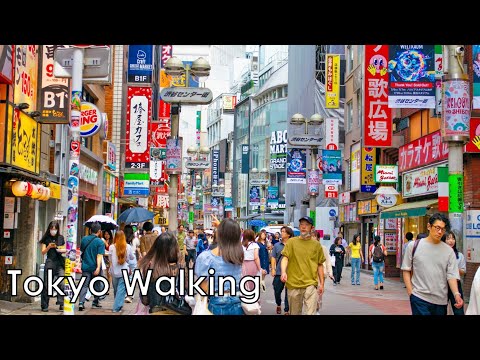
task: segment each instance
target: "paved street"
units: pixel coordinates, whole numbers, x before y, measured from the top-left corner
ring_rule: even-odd
[[[350,267],[345,267],[342,275],[343,279],[340,285],[334,286],[331,280],[326,281],[326,285],[320,315],[410,315],[411,311],[405,288],[398,278],[386,278],[384,284],[384,290],[374,290],[372,272],[361,271],[361,286],[354,286],[350,285]],[[50,303],[49,313],[41,313],[39,300],[32,304],[23,304],[0,301],[0,315],[59,315],[63,314],[55,303],[55,299],[51,298]],[[85,311],[80,312],[76,306],[75,315],[133,315],[137,304],[138,297],[131,303],[125,303],[121,314],[112,313],[113,297],[113,289],[108,297],[101,302],[102,308],[92,308],[91,301],[86,302]],[[262,315],[275,315],[276,306],[273,293],[272,278],[269,274],[266,278],[267,289],[265,293],[261,292]]]

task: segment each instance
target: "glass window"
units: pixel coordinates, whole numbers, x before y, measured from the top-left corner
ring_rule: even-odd
[[[362,124],[363,116],[363,111],[362,94],[360,90],[357,93],[357,116],[358,120],[357,124],[360,126]]]
[[[350,131],[352,129],[353,119],[353,110],[352,101],[350,101],[347,103],[347,107],[346,116],[347,116],[346,123],[346,131]]]
[[[353,45],[347,45],[347,54],[346,74],[348,75],[353,69]]]

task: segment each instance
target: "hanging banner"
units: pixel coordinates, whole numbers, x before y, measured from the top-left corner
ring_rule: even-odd
[[[449,186],[449,213],[462,213],[464,208],[464,174],[449,174],[448,178]]]
[[[442,45],[436,45],[434,46],[435,50],[435,78],[437,79],[441,79],[443,75],[443,49]]]
[[[389,89],[388,104],[390,108],[435,108],[435,50],[434,45],[389,45],[389,60],[388,64],[389,78]]]
[[[36,108],[41,112],[41,116],[37,118],[40,122],[45,123],[68,124],[69,122],[70,103],[69,92],[69,78],[56,78],[53,73],[54,63],[54,52],[56,48],[63,48],[63,45],[42,45],[41,68],[41,81],[38,107]]]
[[[315,196],[319,194],[319,188],[320,182],[319,171],[317,170],[308,170],[307,173],[307,185],[308,193]]]
[[[441,133],[443,141],[448,141],[449,139],[458,140],[459,137],[464,138],[468,141],[470,132],[470,117],[471,113],[470,108],[470,80],[454,79],[442,81],[442,90],[443,94],[442,111]]]
[[[242,149],[241,168],[241,173],[244,174],[248,174],[249,172],[249,145],[242,144]]]
[[[325,92],[326,108],[329,109],[335,109],[339,108],[340,90],[340,55],[326,54],[325,82],[326,80],[325,88],[326,94]]]
[[[372,193],[376,191],[376,188],[374,174],[374,169],[376,162],[376,149],[371,147],[363,148],[362,147],[361,168],[361,192],[365,192]]]
[[[337,118],[326,118],[325,121],[325,148],[328,150],[338,150],[339,142],[339,122]]]
[[[215,185],[219,186],[219,169],[220,155],[220,151],[218,150],[212,150],[211,159],[212,157],[212,170],[211,175],[212,173],[212,186]]]
[[[278,207],[279,201],[279,197],[278,186],[269,186],[268,189],[268,198],[267,202],[269,206],[273,209],[279,208]]]
[[[306,184],[306,149],[298,149],[292,148],[287,150],[287,183]]]
[[[125,168],[148,168],[150,154],[148,149],[149,139],[149,122],[151,118],[151,114],[152,108],[151,104],[152,90],[150,87],[128,87],[127,92],[126,136]]]
[[[285,165],[287,161],[287,130],[282,131],[277,131],[271,132],[270,149],[270,169],[274,170],[279,169],[285,169]]]
[[[250,200],[249,204],[252,206],[259,206],[260,204],[260,187],[256,186],[252,186],[251,188],[250,186]]]
[[[480,45],[472,45],[473,63],[473,109],[480,109]]]
[[[150,150],[150,162],[149,166],[150,170],[150,180],[160,180],[162,175],[162,166],[161,153],[161,149],[157,147],[151,147]]]
[[[361,162],[361,150],[360,143],[355,143],[351,148],[350,162],[351,172],[351,191],[355,191],[360,190]]]
[[[170,125],[170,121],[166,119],[160,119],[158,120],[152,120],[150,126],[150,137],[151,135],[150,142],[151,146],[166,149],[166,142],[171,133]]]
[[[392,110],[388,108],[388,80],[387,59],[389,54],[388,49],[388,45],[365,45],[365,102],[364,107],[365,111],[364,134],[363,145],[366,147],[392,147],[392,118],[391,116]]]
[[[15,71],[14,94],[14,104],[27,103],[29,106],[27,111],[35,111],[37,104],[37,93],[38,85],[37,87],[38,59],[38,45],[15,45]]]
[[[167,140],[166,161],[166,173],[170,174],[182,173],[182,150],[183,138],[170,138],[170,136]]]
[[[323,176],[323,184],[331,184],[342,185],[342,161],[341,150],[322,150],[322,158],[323,164],[322,168]]]

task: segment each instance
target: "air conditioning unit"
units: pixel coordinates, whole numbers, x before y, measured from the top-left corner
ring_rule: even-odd
[[[256,72],[257,70],[258,72],[258,63],[252,63],[251,70],[252,71]]]
[[[230,132],[227,136],[227,140],[228,142],[232,142],[233,140],[233,132]]]

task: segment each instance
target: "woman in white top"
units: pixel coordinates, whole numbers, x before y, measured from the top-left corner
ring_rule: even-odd
[[[136,264],[136,259],[131,247],[126,241],[125,235],[123,231],[120,230],[116,232],[114,243],[109,248],[111,262],[110,263],[110,272],[112,276],[112,282],[115,298],[112,311],[116,313],[121,312],[125,300],[126,288],[122,272],[125,270],[129,273],[131,273],[130,264]]]
[[[463,254],[457,250],[456,245],[456,237],[453,231],[447,231],[443,237],[442,236],[442,241],[446,242],[452,248],[455,253],[458,265],[460,278],[464,277],[466,273],[466,263],[465,258]],[[454,315],[465,315],[463,306],[459,309],[454,306],[456,302],[455,297],[449,286],[448,288],[448,298],[450,302],[452,309]],[[457,280],[458,287],[458,291],[459,291],[463,300],[464,297],[463,292],[460,280]]]
[[[243,233],[243,238],[242,242],[244,253],[244,260],[242,266],[242,276],[257,276],[261,274],[261,267],[259,255],[259,245],[255,241],[255,233],[250,229],[246,229]],[[252,290],[254,286],[254,282],[248,281],[246,285],[247,290]]]

